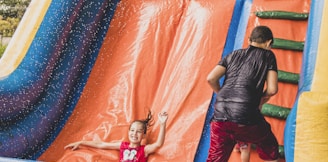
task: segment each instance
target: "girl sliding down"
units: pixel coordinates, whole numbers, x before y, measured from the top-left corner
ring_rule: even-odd
[[[92,141],[78,141],[67,145],[64,149],[70,148],[74,150],[78,149],[80,145],[87,146],[95,148],[104,149],[111,149],[120,150],[120,162],[146,162],[150,154],[155,152],[159,148],[163,145],[165,137],[166,122],[168,117],[168,113],[164,112],[158,114],[158,119],[160,123],[160,131],[156,142],[151,144],[141,145],[141,140],[145,137],[147,130],[151,125],[152,115],[149,111],[147,118],[143,120],[136,120],[131,123],[128,133],[129,142],[123,142],[125,141],[118,142],[114,142]]]

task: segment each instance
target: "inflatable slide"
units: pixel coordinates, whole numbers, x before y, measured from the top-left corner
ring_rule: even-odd
[[[290,1],[242,0],[229,1],[219,0],[133,0],[127,1],[109,0],[46,0],[42,1],[32,0],[9,45],[0,61],[0,161],[70,161],[118,161],[118,152],[84,147],[75,151],[63,149],[66,144],[80,140],[97,140],[108,141],[127,140],[127,131],[132,120],[145,118],[149,110],[155,114],[165,110],[169,115],[165,145],[149,157],[149,161],[170,161],[202,162],[206,160],[209,143],[209,124],[213,109],[212,105],[215,95],[207,84],[206,77],[208,73],[217,63],[219,59],[235,49],[246,47],[248,35],[255,25],[267,25],[272,29],[275,37],[273,51],[277,57],[279,73],[279,93],[262,107],[262,112],[270,123],[280,145],[281,159],[285,161],[327,161],[324,155],[328,141],[326,136],[327,100],[327,91],[324,84],[328,77],[324,75],[327,58],[324,54],[326,49],[323,45],[327,38],[326,23],[324,17],[328,6],[322,1],[298,0]],[[156,141],[159,126],[155,117],[155,123],[148,132],[144,143]],[[260,161],[253,145],[251,162]],[[239,161],[239,153],[233,152],[229,161]]]

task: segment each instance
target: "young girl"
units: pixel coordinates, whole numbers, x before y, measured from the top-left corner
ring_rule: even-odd
[[[75,151],[80,145],[82,145],[102,149],[113,149],[120,150],[120,162],[146,162],[150,154],[155,152],[159,148],[163,145],[165,137],[166,122],[169,115],[165,112],[163,112],[158,114],[158,119],[160,123],[160,131],[156,142],[151,144],[141,145],[141,140],[145,137],[147,130],[151,125],[152,116],[150,112],[145,120],[136,120],[131,123],[128,133],[129,142],[113,142],[91,141],[80,141],[69,144],[64,148],[70,148]]]

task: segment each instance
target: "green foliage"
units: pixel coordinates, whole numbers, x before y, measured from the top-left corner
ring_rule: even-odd
[[[5,37],[9,37],[13,35],[15,30],[17,27],[20,20],[21,19],[15,18],[7,18],[7,20],[1,20],[0,18],[0,35],[1,35]]]
[[[0,35],[5,36],[12,36],[17,27],[19,22],[23,16],[23,15],[31,0],[0,0]]]
[[[1,58],[6,48],[6,46],[1,44],[0,45],[0,58]]]
[[[0,0],[0,37],[11,37],[14,33],[20,21],[24,14],[26,9],[30,3],[32,1],[30,0]],[[2,44],[2,42],[0,42],[0,58],[1,58],[7,46]]]
[[[4,19],[7,19],[9,17],[15,18],[19,18],[20,19],[23,15],[31,0],[0,0],[0,15],[2,15]]]

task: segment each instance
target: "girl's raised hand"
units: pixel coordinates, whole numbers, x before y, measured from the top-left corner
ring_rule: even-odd
[[[168,116],[167,112],[162,112],[158,114],[158,119],[162,125],[163,122],[164,123],[166,123]]]

